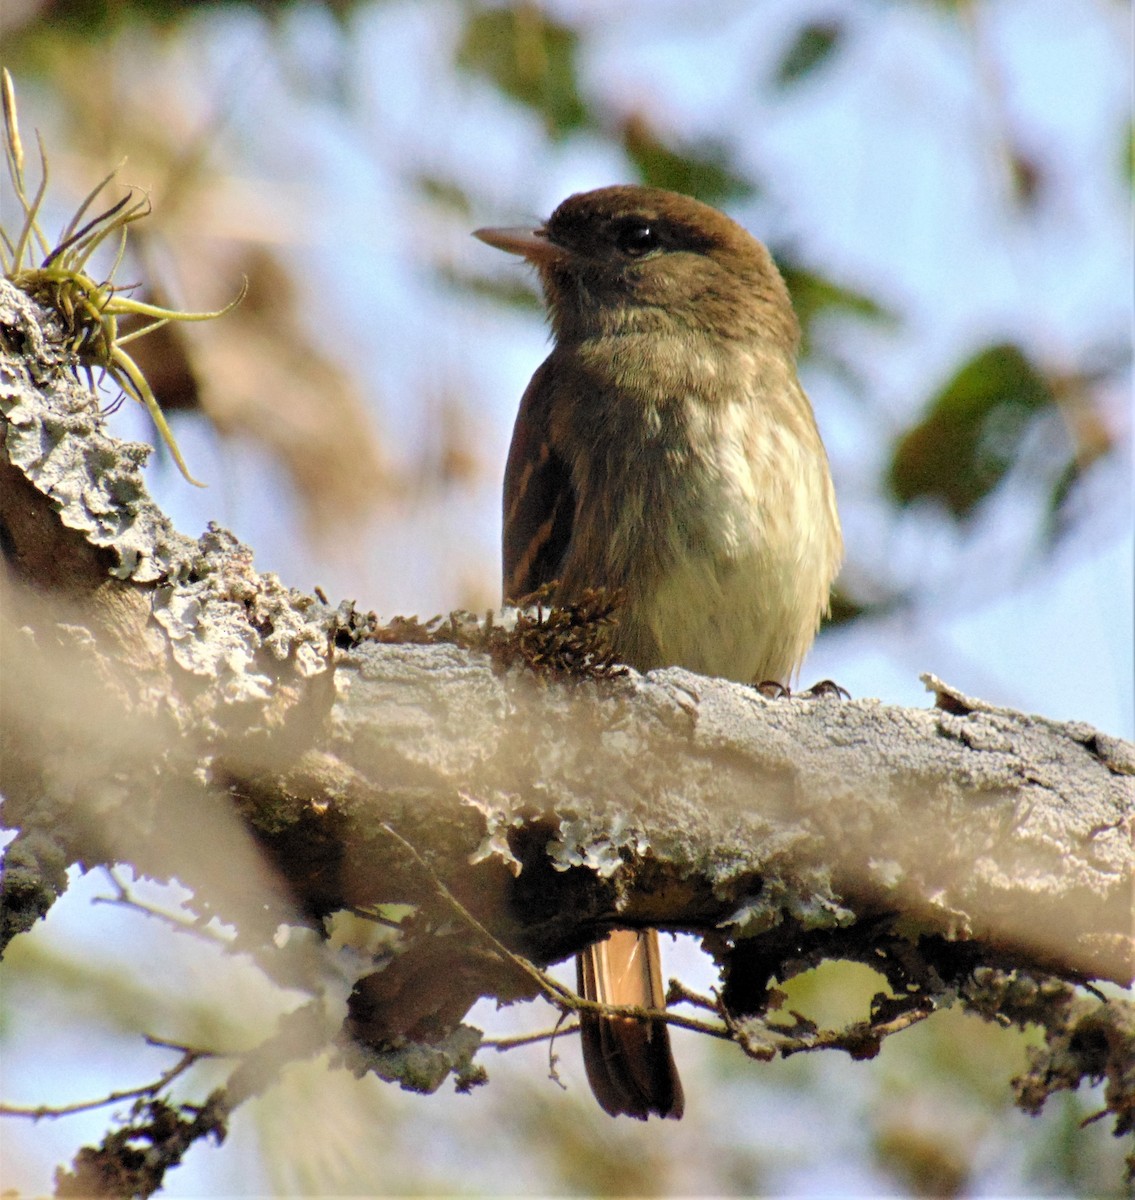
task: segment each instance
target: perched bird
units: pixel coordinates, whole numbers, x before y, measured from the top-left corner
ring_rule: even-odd
[[[570,196],[539,228],[481,228],[475,236],[536,266],[543,289],[555,345],[522,397],[507,463],[503,499],[503,592],[510,603],[554,581],[553,600],[568,603],[587,588],[606,587],[625,597],[614,636],[617,658],[641,671],[671,665],[743,682],[789,681],[816,635],[843,550],[827,457],[795,365],[800,330],[784,283],[766,248],[726,215],[687,196],[628,184]],[[601,1106],[612,1115],[681,1117],[684,1100],[664,1023],[591,1016],[582,1020],[582,1043],[589,1082]],[[580,989],[589,999],[661,1009],[665,1001],[655,930],[617,930],[578,957]]]

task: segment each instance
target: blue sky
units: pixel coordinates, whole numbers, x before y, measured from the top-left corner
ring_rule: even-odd
[[[1009,494],[971,545],[929,513],[895,524],[877,491],[886,435],[907,423],[966,354],[995,339],[1016,338],[1053,365],[1076,363],[1090,347],[1130,338],[1132,307],[1130,196],[1119,173],[1119,130],[1131,103],[1131,28],[1121,4],[1010,0],[981,6],[977,41],[934,4],[769,1],[693,6],[632,0],[622,6],[564,2],[556,10],[589,22],[584,88],[628,107],[643,106],[677,133],[722,137],[770,184],[761,197],[732,211],[758,236],[797,247],[807,263],[902,310],[906,324],[890,333],[846,323],[831,338],[862,381],[858,390],[833,368],[812,363],[804,376],[832,457],[852,562],[922,586],[916,602],[900,616],[822,637],[804,670],[805,679],[836,678],[856,695],[921,706],[929,702],[917,675],[927,670],[984,699],[1133,736],[1133,545],[1129,455],[1095,481],[1092,514],[1051,559],[1037,557],[1028,500]],[[220,441],[202,422],[179,421],[178,438],[204,493],[160,465],[150,473],[153,492],[187,534],[217,519],[255,548],[257,567],[381,612],[437,613],[497,589],[500,478],[516,403],[548,346],[540,320],[446,292],[430,272],[436,251],[471,269],[514,271],[467,234],[474,226],[545,214],[568,193],[629,177],[620,154],[590,135],[549,149],[534,116],[448,69],[458,8],[442,2],[382,4],[353,16],[346,41],[311,10],[286,17],[274,56],[260,18],[249,13],[197,18],[178,40],[117,47],[106,70],[175,81],[208,121],[211,103],[228,105],[218,152],[270,213],[263,234],[301,266],[325,340],[362,365],[374,415],[395,461],[411,462],[432,434],[422,394],[460,395],[483,471],[469,485],[384,508],[348,542],[314,545],[301,534],[302,513],[280,468],[250,444]],[[3,1070],[7,1097],[51,1100],[98,1094],[126,1061],[144,1078],[153,1059],[85,1014],[32,1006],[17,1012]],[[843,15],[849,44],[825,74],[771,100],[763,85],[802,13]],[[264,1189],[250,1117],[233,1134],[240,1159],[201,1149],[170,1179],[169,1196]],[[853,1105],[832,1127],[833,1162],[781,1166],[782,1194],[819,1194],[859,1154],[853,1186],[869,1193],[880,1181],[867,1165]],[[61,952],[143,936],[122,914],[86,906],[99,882],[87,880],[53,914],[48,927]],[[1038,213],[1018,221],[1006,209],[997,147],[1007,122],[1049,171],[1050,185]],[[424,209],[406,182],[409,164],[451,172],[479,197],[467,230]],[[11,1153],[27,1134],[30,1190],[104,1115],[1,1132]],[[220,968],[208,958],[175,964],[155,948],[156,975],[187,991]],[[56,119],[48,94],[21,89],[24,123],[49,130]],[[452,1096],[407,1106],[459,1125],[475,1100]],[[785,1094],[774,1090],[737,1111],[772,1124]],[[145,424],[128,406],[114,419],[125,436],[145,436]],[[1112,397],[1114,420],[1130,431],[1130,394]],[[1018,1126],[1011,1122],[986,1145],[1010,1154]],[[49,1019],[52,1051],[29,1041]],[[864,1073],[832,1077],[867,1094]],[[681,953],[675,963],[696,975],[695,956]],[[460,1141],[439,1147],[460,1161]],[[78,1064],[59,1074],[43,1062]]]
[[[1036,556],[1031,502],[1009,498],[968,549],[932,515],[892,525],[877,490],[887,432],[903,427],[965,355],[996,339],[1015,339],[1053,367],[1070,366],[1094,346],[1121,343],[1130,335],[1132,266],[1129,198],[1118,169],[1119,133],[1129,97],[1125,26],[1105,2],[1079,9],[1041,1],[983,6],[979,48],[933,5],[835,5],[852,32],[829,74],[769,103],[760,89],[801,10],[784,4],[723,5],[714,24],[667,6],[668,17],[642,27],[639,4],[604,23],[593,6],[564,6],[597,29],[584,62],[584,86],[628,104],[650,105],[681,133],[723,137],[772,184],[763,197],[733,212],[761,237],[799,247],[808,263],[895,306],[906,322],[894,335],[848,324],[834,339],[864,383],[858,396],[833,372],[812,364],[804,375],[833,459],[852,564],[890,573],[921,595],[903,619],[822,640],[806,673],[842,679],[854,694],[919,705],[924,669],[998,703],[1088,720],[1113,733],[1132,734],[1132,538],[1128,462],[1120,461],[1097,487],[1100,509],[1051,560]],[[409,163],[467,180],[483,206],[469,226],[546,214],[564,195],[628,175],[618,152],[586,135],[550,151],[532,114],[445,70],[457,11],[444,4],[378,7],[358,17],[341,85],[350,97],[343,121],[319,114],[284,88],[302,49],[319,75],[321,37],[310,14],[288,23],[289,68],[277,73],[259,46],[256,20],[232,18],[190,55],[195,67],[248,63],[231,119],[254,174],[292,201],[311,200],[294,244],[332,338],[368,365],[376,417],[396,459],[430,436],[419,400],[424,391],[459,391],[471,414],[485,475],[469,492],[379,513],[359,551],[305,545],[280,472],[252,448],[218,444],[208,430],[182,429],[187,451],[215,486],[200,495],[161,474],[154,487],[187,532],[220,518],[256,548],[260,566],[383,612],[440,612],[462,602],[469,587],[489,598],[496,589],[499,479],[515,404],[548,345],[540,321],[447,295],[429,275],[428,256],[438,249],[469,270],[499,269],[490,250],[423,210],[404,181]],[[1008,126],[1050,174],[1045,203],[1032,219],[1019,220],[1007,209],[998,147]],[[1128,397],[1116,396],[1113,418],[1129,426]]]

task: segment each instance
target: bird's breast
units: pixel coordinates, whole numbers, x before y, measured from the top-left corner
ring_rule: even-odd
[[[691,423],[704,422],[704,436],[692,439],[703,450],[690,456],[684,493],[687,502],[672,513],[670,536],[673,553],[636,619],[649,629],[662,662],[742,681],[790,678],[812,642],[827,604],[834,567],[831,542],[834,513],[826,459],[819,441],[805,440],[748,402],[710,410],[698,405]]]
[[[723,388],[711,388],[708,403],[704,372],[699,390],[665,393],[654,403],[616,395],[588,415],[591,445],[572,466],[579,506],[563,577],[565,595],[595,585],[622,588],[628,596],[617,636],[620,656],[640,670],[676,664],[697,672],[745,681],[789,678],[814,639],[839,559],[839,533],[826,457],[806,399],[792,373],[730,399]]]

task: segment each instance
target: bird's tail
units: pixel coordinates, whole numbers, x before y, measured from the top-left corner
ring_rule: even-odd
[[[666,1023],[581,1014],[581,1035],[584,1061],[590,1086],[602,1108],[613,1116],[623,1114],[645,1120],[650,1114],[680,1119],[684,1108],[683,1091],[671,1051]],[[615,930],[605,940],[587,948],[577,958],[579,991],[585,998],[605,1003],[662,1009],[665,1005],[657,930]]]

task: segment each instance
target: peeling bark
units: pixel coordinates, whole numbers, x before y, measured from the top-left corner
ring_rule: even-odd
[[[445,1070],[467,1071],[473,1047],[459,1022],[477,995],[533,995],[534,982],[487,937],[539,967],[563,957],[616,924],[700,932],[723,966],[728,1006],[738,1015],[763,1011],[770,984],[829,956],[872,962],[893,984],[939,1003],[966,996],[975,1009],[994,1016],[991,979],[1008,970],[1129,985],[1135,972],[1135,747],[1082,724],[1057,722],[984,704],[927,675],[932,706],[905,710],[873,700],[765,699],[750,688],[673,669],[639,674],[583,671],[568,680],[508,662],[515,611],[483,620],[464,614],[408,643],[392,641],[345,604],[335,608],[253,570],[251,552],[216,526],[195,541],[177,532],[148,496],[141,475],[148,449],[112,439],[41,312],[6,284],[0,286],[0,524],[4,553],[3,822],[19,832],[7,855],[3,888],[6,940],[47,912],[71,865],[123,862],[158,878],[178,877],[195,889],[201,910],[226,917],[266,957],[279,922],[319,926],[330,913],[396,903],[418,905],[399,955],[386,954],[356,991],[347,1028],[378,1054],[343,1049],[354,1068],[389,1070],[391,1047],[442,1046]],[[1134,1056],[1129,1014],[1111,1054]],[[1068,1033],[1065,986],[1049,1027]],[[1114,1102],[1130,1123],[1131,1080]]]

